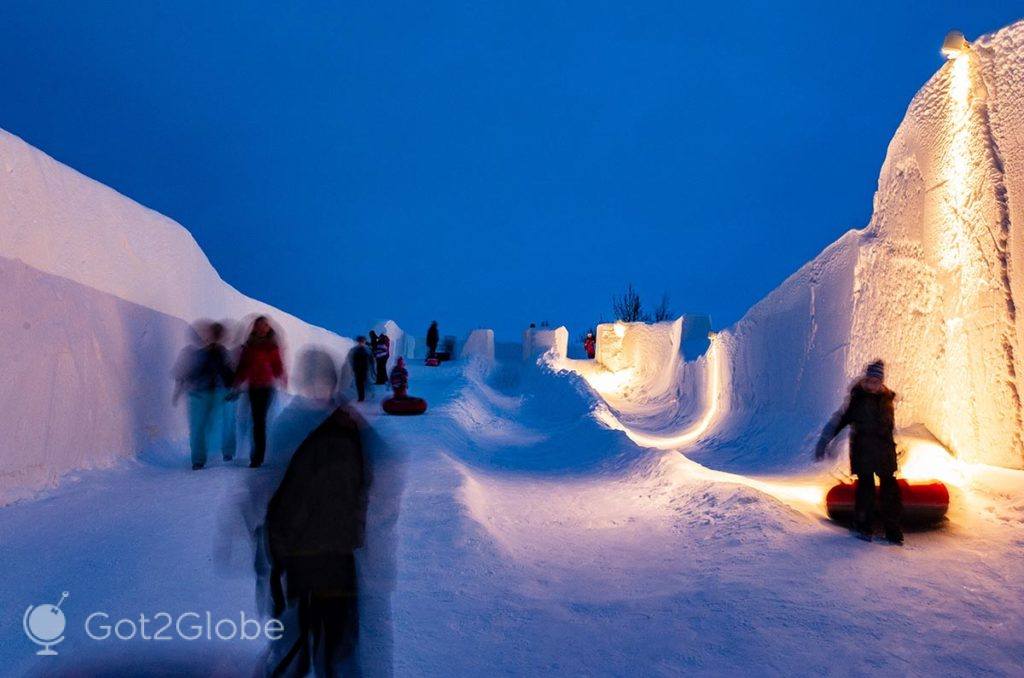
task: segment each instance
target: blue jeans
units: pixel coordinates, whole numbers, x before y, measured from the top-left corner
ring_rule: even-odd
[[[235,450],[235,436],[236,414],[235,402],[225,401],[228,389],[217,389],[190,392],[188,399],[188,413],[190,432],[191,459],[193,464],[205,464],[207,459],[207,448],[212,437],[226,460],[233,458]]]

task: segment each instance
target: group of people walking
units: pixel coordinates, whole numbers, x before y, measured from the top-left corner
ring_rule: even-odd
[[[356,345],[351,351],[348,361],[352,370],[358,401],[364,403],[366,396],[366,387],[372,377],[376,385],[390,385],[396,398],[406,397],[408,384],[408,372],[403,355],[398,357],[389,374],[387,366],[392,354],[391,341],[385,330],[378,334],[372,329],[369,333],[369,338],[362,336],[356,337]],[[435,335],[432,352],[436,349],[436,320],[431,327]],[[426,342],[430,345],[430,332]]]
[[[216,439],[224,461],[231,461],[235,456],[237,414],[235,404],[244,391],[247,395],[252,424],[252,446],[249,466],[259,468],[265,461],[268,413],[277,387],[287,387],[287,377],[277,332],[266,315],[253,319],[244,343],[234,352],[225,345],[226,329],[222,322],[201,322],[195,323],[193,344],[182,352],[175,370],[175,389],[172,399],[175,403],[186,393],[187,400],[192,468],[197,471],[205,467],[210,439]]]

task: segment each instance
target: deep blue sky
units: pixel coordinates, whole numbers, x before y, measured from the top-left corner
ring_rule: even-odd
[[[319,324],[352,334],[373,317],[392,317],[420,333],[434,316],[451,332],[490,325],[509,338],[529,321],[567,322],[575,333],[609,311],[609,297],[631,280],[652,302],[667,290],[677,311],[711,312],[717,326],[727,325],[847,228],[865,226],[885,149],[913,94],[942,63],[937,50],[947,29],[959,27],[972,39],[1024,15],[1015,2],[726,3],[478,2],[117,2],[5,0],[0,5],[0,126],[92,177],[186,225],[226,280],[242,290]]]

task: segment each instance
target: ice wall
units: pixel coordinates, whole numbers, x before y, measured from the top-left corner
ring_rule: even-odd
[[[0,504],[32,493],[73,469],[105,466],[161,441],[180,439],[184,431],[184,413],[170,406],[171,370],[190,322],[199,317],[240,319],[254,313],[268,313],[284,331],[292,360],[302,347],[317,344],[343,357],[351,342],[243,295],[222,281],[188,232],[178,224],[81,175],[6,132],[0,131],[0,290],[4,313],[0,315],[0,350],[5,375],[0,390]]]
[[[475,329],[468,336],[464,343],[460,352],[460,358],[470,359],[483,361],[487,365],[493,364],[495,357],[495,351],[494,332],[490,329]]]
[[[923,423],[943,443],[964,459],[1018,467],[1024,462],[1021,392],[1023,324],[1016,311],[1024,289],[1024,211],[1024,21],[973,42],[969,51],[946,63],[914,98],[891,143],[880,175],[871,222],[863,231],[848,233],[774,291],[721,337],[730,363],[729,397],[732,426],[719,434],[724,441],[748,430],[747,453],[780,460],[805,454],[816,429],[841,402],[849,382],[875,357],[887,360],[889,384],[899,393],[897,408],[900,425]]]

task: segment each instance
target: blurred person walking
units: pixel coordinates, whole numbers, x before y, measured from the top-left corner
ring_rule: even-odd
[[[896,394],[884,385],[884,361],[878,360],[867,366],[864,376],[852,387],[848,401],[842,409],[835,413],[821,433],[815,453],[816,461],[825,458],[828,444],[847,426],[851,426],[850,449],[851,473],[857,477],[854,527],[862,539],[871,541],[875,504],[875,475],[879,477],[880,512],[886,539],[893,544],[902,544],[904,540],[900,524],[902,503],[898,485],[894,476],[897,469],[896,446],[893,435],[895,419],[894,400]]]
[[[274,667],[270,675],[306,676],[312,668],[316,675],[360,675],[355,655],[359,628],[359,613],[355,551],[364,545],[369,477],[361,436],[362,422],[345,408],[338,408],[305,439],[293,455],[283,478],[266,509],[266,525],[273,577],[284,580],[271,584],[275,591],[274,616],[285,621],[286,633],[272,653]]]
[[[390,356],[390,339],[383,330],[378,336],[373,352],[376,364],[376,383],[379,385],[386,385],[388,377],[387,363]]]
[[[259,316],[254,321],[247,340],[243,347],[234,384],[236,396],[243,384],[247,384],[253,427],[253,445],[249,466],[254,469],[262,465],[266,453],[267,419],[269,409],[275,393],[275,387],[278,383],[285,388],[287,384],[280,347],[275,330],[266,316]]]
[[[184,349],[177,363],[175,388],[171,402],[176,405],[184,391],[188,391],[188,414],[192,470],[199,470],[205,466],[207,459],[207,448],[212,434],[219,434],[219,444],[224,461],[229,461],[233,458],[235,445],[235,406],[225,398],[234,379],[227,351],[222,343],[225,331],[224,326],[216,322],[207,324],[203,322],[194,325],[195,339],[199,345]]]

